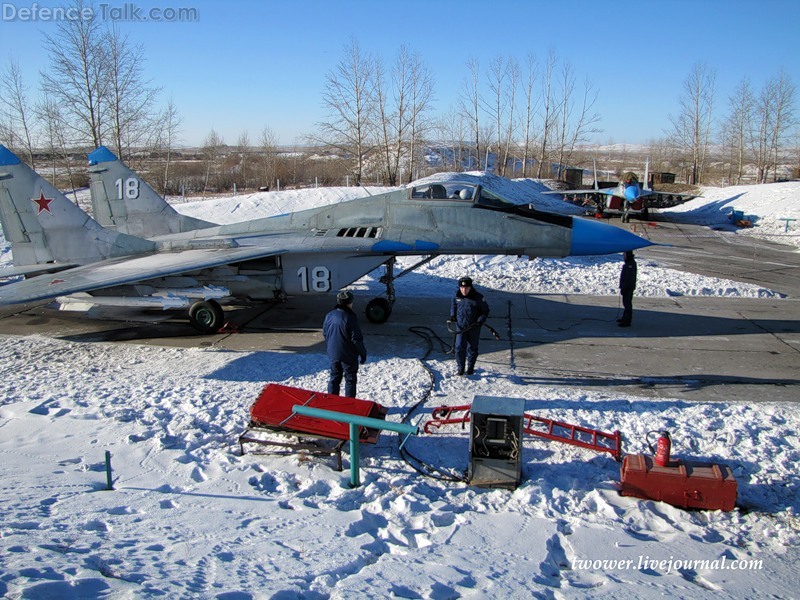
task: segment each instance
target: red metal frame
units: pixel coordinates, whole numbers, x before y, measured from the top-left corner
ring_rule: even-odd
[[[600,452],[608,452],[619,462],[622,458],[622,437],[620,432],[608,433],[586,427],[580,426],[536,416],[530,413],[524,413],[524,420],[523,424],[524,432],[535,436]],[[470,420],[471,405],[439,406],[432,411],[432,418],[425,423],[424,432],[430,434],[444,425],[461,424],[463,429]]]

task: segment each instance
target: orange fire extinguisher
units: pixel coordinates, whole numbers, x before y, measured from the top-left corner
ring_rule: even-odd
[[[665,430],[660,432],[656,431],[650,431],[647,435],[647,442],[651,453],[655,454],[655,465],[663,467],[668,466],[670,461],[671,443],[671,438],[669,432]],[[655,449],[650,439],[651,434],[658,434],[659,436],[656,442],[656,446]]]

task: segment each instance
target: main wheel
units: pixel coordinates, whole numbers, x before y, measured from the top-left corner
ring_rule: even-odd
[[[189,319],[192,326],[202,333],[213,333],[220,329],[224,323],[224,312],[219,303],[213,300],[195,302],[189,309]]]
[[[391,313],[391,306],[388,300],[384,298],[373,298],[368,304],[365,310],[366,316],[369,321],[376,324],[381,324],[387,321]]]

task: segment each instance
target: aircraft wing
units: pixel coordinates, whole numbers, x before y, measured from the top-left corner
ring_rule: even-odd
[[[544,194],[578,195],[587,195],[602,194],[611,196],[617,188],[588,189],[566,190],[553,190],[540,193]]]
[[[38,264],[4,268],[0,270],[0,279],[6,279],[24,275],[29,276],[44,273],[53,273],[77,266],[76,264],[62,263],[45,263],[43,264]],[[0,282],[1,286],[5,282]]]
[[[663,191],[647,189],[643,189],[641,193],[642,196],[650,196],[654,195],[669,196],[690,199],[701,197],[699,194],[687,193],[683,193]]]
[[[0,305],[17,304],[49,299],[81,292],[87,292],[119,285],[132,284],[154,278],[185,273],[202,269],[285,253],[284,248],[257,246],[246,247],[193,249],[111,259],[67,269],[55,273],[38,275],[29,279],[10,283],[0,287]]]

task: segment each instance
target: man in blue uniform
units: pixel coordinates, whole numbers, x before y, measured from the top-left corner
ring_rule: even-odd
[[[625,260],[620,275],[619,286],[624,309],[622,317],[618,321],[619,327],[630,327],[632,319],[632,300],[637,281],[637,264],[632,250],[625,253]]]
[[[357,375],[359,363],[363,364],[367,357],[367,352],[364,344],[363,337],[357,317],[352,308],[354,297],[350,291],[340,291],[337,295],[337,306],[326,315],[323,325],[323,333],[327,346],[327,352],[330,362],[330,374],[327,393],[340,395],[340,387],[343,377],[345,381],[345,395],[352,398],[356,398]]]
[[[465,374],[472,375],[478,355],[478,347],[481,327],[485,322],[489,314],[489,307],[483,296],[473,286],[473,280],[469,277],[463,277],[458,280],[458,289],[452,301],[449,322],[455,322],[458,331],[455,341],[455,355],[459,377]]]

